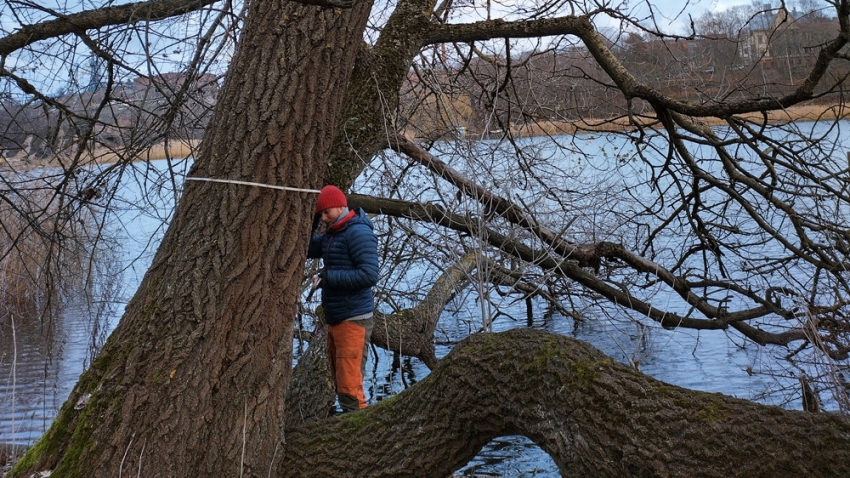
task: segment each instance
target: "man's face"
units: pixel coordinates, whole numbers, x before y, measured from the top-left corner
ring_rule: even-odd
[[[321,211],[321,220],[329,225],[333,224],[339,217],[344,208],[345,207],[333,207]]]

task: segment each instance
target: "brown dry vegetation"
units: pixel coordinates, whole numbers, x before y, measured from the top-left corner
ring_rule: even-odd
[[[172,158],[184,158],[192,155],[199,145],[199,139],[156,144],[147,150],[133,155],[132,160],[136,161],[141,160],[145,161]],[[71,162],[71,157],[39,159],[29,156],[24,157],[0,158],[3,164],[0,170],[19,171],[37,167],[60,166]],[[92,151],[84,153],[77,164],[112,164],[122,161],[126,156],[126,152],[119,150],[103,147],[99,147]]]
[[[511,127],[511,133],[515,136],[537,136],[565,134],[587,131],[605,131],[615,129],[628,129],[634,125],[634,121],[640,122],[642,126],[651,126],[656,123],[654,118],[646,116],[634,117],[620,116],[612,118],[586,118],[574,121],[547,121],[543,120]],[[773,122],[845,119],[849,114],[843,105],[806,104],[794,106],[784,110],[767,112],[768,121]],[[142,161],[172,158],[183,158],[192,156],[199,146],[199,139],[156,144],[146,151],[133,156],[133,161]],[[20,171],[35,167],[56,166],[63,164],[59,159],[38,159],[30,157],[15,157],[11,158],[0,158],[0,170]],[[82,163],[104,164],[113,164],[121,161],[125,154],[118,150],[101,147],[82,157]],[[725,124],[724,119],[708,117],[701,120],[708,125],[718,125]],[[763,121],[764,116],[756,113],[741,116],[754,121]],[[406,131],[407,135],[411,137],[418,136],[414,131]],[[447,131],[448,125],[442,125],[439,130],[443,132]],[[462,123],[468,125],[468,120]]]
[[[634,120],[640,122],[642,126],[651,126],[656,123],[654,118],[645,116],[632,118],[622,116],[617,118],[603,119],[586,119],[570,122],[553,122],[542,121],[530,123],[512,128],[512,133],[517,136],[533,136],[567,134],[585,131],[606,131],[614,129],[628,129],[634,126]],[[849,111],[842,105],[832,105],[811,104],[807,105],[797,105],[784,110],[766,112],[768,121],[772,123],[795,121],[835,120],[847,118]],[[724,119],[712,117],[700,118],[703,123],[713,126],[726,124]],[[759,122],[764,120],[764,115],[756,113],[741,115],[745,119]]]
[[[35,189],[28,193],[7,198],[0,210],[0,281],[0,316],[4,323],[10,316],[21,316],[32,317],[38,315],[55,295],[55,285],[51,278],[51,257],[55,254],[57,245],[52,242],[51,236],[57,227],[55,219],[55,202],[51,201],[51,197],[48,189]]]

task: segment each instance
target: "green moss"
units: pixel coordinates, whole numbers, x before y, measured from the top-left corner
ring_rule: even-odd
[[[537,348],[536,352],[532,358],[531,363],[532,367],[542,369],[547,367],[552,360],[562,349],[561,344],[553,340],[548,340]]]
[[[59,465],[63,465],[70,458],[73,462],[73,467],[77,468],[80,453],[89,442],[77,443],[78,435],[78,430],[85,422],[86,416],[84,412],[78,413],[70,404],[70,398],[60,411],[47,433],[40,438],[15,465],[9,476],[14,477],[22,476],[22,473],[29,471],[40,471],[32,469],[46,461],[49,457],[59,454],[63,455]],[[82,473],[69,474],[66,469],[61,473],[56,473],[56,476],[82,476]],[[70,439],[67,438],[67,433],[73,426],[74,432]],[[68,448],[63,451],[62,447],[67,442]]]
[[[398,395],[393,395],[353,413],[344,413],[338,416],[340,420],[346,423],[358,426],[364,422],[376,413],[381,413],[381,411],[387,407],[392,406],[396,402]]]
[[[93,426],[90,422],[91,414],[90,409],[94,407],[90,404],[89,406],[85,407],[77,418],[75,428],[68,447],[65,451],[60,462],[54,471],[57,476],[70,477],[81,477],[86,475],[80,469],[80,458],[83,452],[91,447]]]
[[[706,422],[712,422],[725,419],[729,415],[729,411],[719,401],[712,401],[705,404],[695,415],[700,420]]]
[[[145,309],[144,315],[144,319],[147,321],[152,317],[158,313],[159,309],[159,304],[157,300],[152,300]]]
[[[156,299],[159,297],[159,289],[160,277],[157,274],[150,279],[146,296],[149,300],[145,308],[143,316],[146,321],[159,312],[159,300]]]
[[[345,413],[340,416],[340,420],[345,423],[351,425],[358,427],[364,422],[367,415],[366,410],[361,410],[356,412],[350,413]]]
[[[33,445],[25,453],[15,464],[8,476],[12,478],[19,476],[21,472],[31,469],[36,463],[36,459],[44,455],[49,440],[45,434]]]
[[[47,432],[17,462],[9,475],[10,478],[21,476],[24,472],[40,471],[32,469],[57,457],[58,461],[57,467],[53,471],[53,476],[72,477],[83,477],[88,476],[87,470],[82,470],[79,462],[83,452],[92,448],[92,434],[96,425],[101,422],[105,411],[112,407],[120,406],[122,398],[117,392],[108,395],[101,391],[103,377],[115,364],[125,362],[131,347],[126,346],[110,354],[104,352],[96,358],[89,369],[82,375],[75,388],[60,410]],[[77,404],[86,394],[90,394],[88,402],[82,409],[77,409]]]
[[[398,394],[394,394],[382,399],[377,403],[384,404],[386,405],[384,406],[389,406],[396,401],[397,401]]]
[[[581,360],[573,362],[569,367],[569,376],[572,382],[588,383],[598,379],[602,368],[609,365],[614,360],[610,359],[604,359],[600,360]]]
[[[151,378],[151,382],[154,384],[160,384],[166,381],[166,378],[170,375],[168,371],[162,370],[158,370],[160,371],[155,372]]]
[[[681,389],[671,385],[661,382],[659,382],[656,386],[652,387],[652,391],[656,394],[664,396],[675,400],[679,400],[683,398],[681,393]]]
[[[500,356],[504,355],[506,348],[512,341],[517,339],[513,336],[519,331],[515,330],[510,330],[512,331],[495,333],[491,332],[485,332],[474,334],[475,343],[475,348],[484,353],[494,353]],[[547,356],[552,354],[547,350],[551,342],[547,342],[540,347],[546,348],[547,352],[542,352],[542,355]],[[506,343],[505,337],[510,337]],[[535,355],[541,355],[540,351]]]

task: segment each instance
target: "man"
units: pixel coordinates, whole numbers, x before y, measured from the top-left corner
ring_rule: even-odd
[[[343,412],[351,412],[367,406],[363,385],[363,378],[368,350],[368,345],[373,326],[373,296],[371,288],[377,284],[379,270],[377,248],[377,239],[373,231],[373,225],[362,209],[349,211],[344,193],[336,186],[328,185],[323,188],[319,194],[315,211],[324,224],[323,231],[312,237],[308,252],[308,258],[321,258],[324,266],[316,279],[322,290],[322,303],[325,320],[328,325],[327,346],[330,368],[335,383],[338,400]]]

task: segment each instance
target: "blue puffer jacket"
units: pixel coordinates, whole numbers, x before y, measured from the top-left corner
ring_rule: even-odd
[[[351,317],[370,313],[374,310],[372,288],[377,283],[379,271],[377,248],[377,239],[373,231],[373,225],[362,209],[358,209],[350,218],[336,223],[325,232],[312,237],[308,252],[308,258],[322,258],[324,265],[322,300],[325,318],[328,324],[337,324]]]

